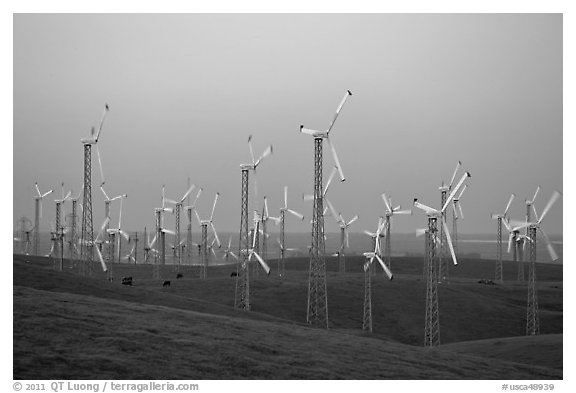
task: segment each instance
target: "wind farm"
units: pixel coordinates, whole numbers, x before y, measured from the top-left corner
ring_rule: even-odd
[[[173,70],[157,58],[157,69],[141,63],[146,71],[165,70],[144,89],[138,66],[126,77],[131,89],[110,74],[113,82],[103,80],[65,110],[66,123],[46,115],[49,137],[35,128],[35,120],[53,105],[26,87],[39,81],[24,79],[32,62],[24,62],[15,77],[13,248],[13,379],[319,379],[548,380],[563,379],[563,243],[562,122],[551,103],[539,114],[531,102],[516,102],[507,112],[486,103],[516,96],[523,86],[507,68],[497,94],[481,73],[455,74],[456,83],[441,69],[452,64],[420,43],[414,48],[431,56],[431,67],[453,90],[436,89],[427,82],[431,75],[411,74],[408,64],[421,70],[425,61],[415,53],[401,55],[420,60],[408,63],[396,57],[393,77],[383,58],[353,44],[332,24],[342,16],[317,16],[367,68],[346,59],[332,70],[321,55],[308,65],[319,77],[316,84],[303,65],[263,56],[262,36],[253,42],[240,31],[236,37],[210,37],[222,52],[188,38],[204,49],[201,63],[190,63],[190,53],[183,57],[162,45]],[[155,17],[160,23],[173,22],[160,41],[175,37],[174,25],[186,31],[211,30],[210,19],[228,33],[217,16]],[[425,24],[443,20],[481,42],[499,49],[502,43],[469,29],[485,27],[491,16],[461,24],[453,17],[425,16]],[[267,25],[264,18],[232,16],[231,21],[252,20],[270,30],[287,53],[299,53],[280,27]],[[350,37],[359,37],[358,29],[383,29],[365,16],[345,16],[355,28]],[[452,35],[440,28],[432,47],[459,48]],[[311,42],[296,34],[294,40],[311,55],[314,42],[330,42],[313,32]],[[531,52],[503,55],[511,65],[524,64]],[[476,62],[443,51],[462,67],[477,70]],[[557,40],[556,19],[544,19],[543,31]],[[133,41],[123,59],[133,66],[140,55],[132,51]],[[90,35],[103,54],[118,54],[116,42],[105,49]],[[31,23],[24,16],[17,18],[16,34]],[[530,148],[539,150],[530,160],[516,158]],[[37,44],[21,37],[15,44],[30,49]],[[47,196],[56,189],[55,216]],[[82,185],[81,191],[65,191],[64,185]],[[268,16],[282,25],[291,17]],[[559,91],[538,85],[548,97]],[[243,53],[226,46],[236,39]],[[526,46],[527,37],[506,38]],[[372,42],[394,42],[386,34]],[[239,69],[229,68],[234,51]],[[192,64],[193,77],[179,67]],[[526,70],[537,77],[543,71],[537,67]],[[48,27],[58,18],[40,18]],[[415,22],[409,16],[388,21]],[[505,30],[505,23],[498,19],[495,26]],[[53,146],[70,154],[54,154]],[[26,144],[33,139],[42,149]],[[130,24],[142,17],[126,17]],[[62,17],[67,25],[75,17]],[[450,178],[441,177],[455,167]]]

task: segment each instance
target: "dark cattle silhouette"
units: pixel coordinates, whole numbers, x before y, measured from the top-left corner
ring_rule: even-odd
[[[164,281],[163,286],[164,287],[170,287],[171,282],[169,280],[165,280],[167,281]]]
[[[238,275],[237,272],[232,272],[230,275],[230,277],[236,277]]]
[[[121,280],[122,285],[127,285],[132,286],[133,282],[133,279],[130,275],[129,277],[122,277],[122,282]]]
[[[178,279],[183,278],[183,274],[182,273],[178,273],[176,277]]]

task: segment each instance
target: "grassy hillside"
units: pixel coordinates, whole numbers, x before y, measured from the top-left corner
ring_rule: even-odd
[[[373,281],[374,335],[362,334],[363,275],[357,271],[343,275],[333,272],[328,275],[331,330],[325,331],[305,327],[307,260],[292,260],[287,278],[261,277],[251,281],[251,296],[254,312],[233,311],[234,279],[230,278],[231,267],[210,268],[207,281],[196,279],[193,268],[184,269],[184,279],[176,280],[174,271],[168,266],[162,274],[172,282],[171,288],[164,288],[141,269],[123,265],[113,267],[116,276],[134,272],[135,288],[104,281],[103,276],[84,278],[70,272],[52,272],[48,259],[15,257],[14,270],[14,378],[70,378],[161,379],[318,378],[375,379],[386,378],[409,379],[557,379],[562,378],[562,266],[543,274],[551,281],[539,284],[542,332],[555,334],[523,338],[524,328],[526,287],[517,283],[495,286],[479,284],[470,275],[481,273],[488,262],[476,261],[478,266],[453,277],[450,284],[440,285],[440,317],[442,342],[448,344],[435,349],[422,348],[424,309],[424,283],[413,272],[422,261],[392,261],[398,273],[392,282],[385,280],[380,271]],[[349,268],[361,262],[350,259]]]

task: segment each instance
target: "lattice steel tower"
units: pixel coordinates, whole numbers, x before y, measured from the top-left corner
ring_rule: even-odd
[[[438,262],[438,267],[437,271],[438,275],[438,281],[442,282],[449,280],[449,258],[445,257],[447,256],[446,244],[447,244],[446,234],[444,232],[444,228],[441,224],[439,229],[440,235],[439,237],[440,241],[440,249],[437,256]],[[441,191],[441,206],[445,205],[447,198],[447,194],[448,188]],[[444,210],[440,219],[445,221],[446,213]]]
[[[237,267],[237,273],[235,289],[235,297],[234,308],[248,311],[250,309],[249,288],[249,278],[248,251],[250,248],[250,238],[248,224],[248,204],[249,166],[242,166],[241,175],[241,212],[240,227],[239,250],[239,261]]]
[[[201,250],[202,262],[200,272],[200,279],[207,279],[208,258],[207,231],[208,227],[208,223],[201,223]]]
[[[536,226],[531,226],[527,229],[529,230],[530,246],[530,258],[528,282],[528,290],[527,313],[526,335],[540,335],[540,324],[539,317],[538,300],[536,284]]]
[[[502,249],[502,223],[503,217],[497,217],[497,257],[495,273],[495,281],[501,284],[503,283],[503,272]]]
[[[365,263],[364,268],[364,280],[365,284],[364,289],[363,327],[363,330],[368,331],[372,334],[372,314],[371,291],[371,278],[372,274],[370,273],[372,264],[370,263]]]
[[[92,184],[91,180],[92,168],[92,160],[91,156],[92,150],[92,145],[96,146],[101,171],[102,183],[104,183],[103,173],[99,154],[97,144],[104,121],[106,115],[109,110],[108,104],[106,104],[97,134],[94,133],[94,128],[92,128],[91,137],[82,139],[84,150],[84,170],[83,203],[83,209],[81,235],[81,264],[80,271],[81,275],[92,275],[93,262],[94,258],[94,238],[93,223],[92,200]]]
[[[427,251],[426,300],[425,333],[424,342],[425,347],[439,346],[440,342],[439,308],[438,301],[438,276],[436,269],[438,265],[437,244],[435,240],[437,231],[437,217],[428,217],[427,247]]]

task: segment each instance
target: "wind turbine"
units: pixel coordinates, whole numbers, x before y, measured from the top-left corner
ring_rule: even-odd
[[[288,249],[285,246],[285,222],[286,212],[290,213],[298,219],[303,220],[304,216],[296,211],[288,208],[287,199],[288,187],[284,185],[284,206],[280,208],[280,217],[269,217],[276,222],[277,225],[280,224],[280,237],[278,241],[280,246],[280,257],[278,261],[278,275],[281,277],[285,275],[285,253]]]
[[[457,265],[456,255],[455,255],[450,235],[445,219],[445,211],[453,197],[458,191],[466,179],[472,176],[467,171],[461,178],[457,185],[452,190],[444,205],[438,210],[419,203],[417,198],[414,199],[414,206],[424,211],[428,217],[427,262],[427,286],[425,332],[424,346],[436,346],[440,344],[439,314],[437,285],[439,278],[436,271],[438,260],[436,239],[437,227],[437,221],[440,219],[442,227],[446,236],[454,265]],[[440,244],[443,240],[440,236]]]
[[[77,212],[78,202],[82,192],[81,190],[76,197],[71,197],[72,208],[71,215],[71,222],[69,234],[69,259],[73,260],[77,259],[79,252],[77,245],[78,241],[77,226]],[[82,205],[79,206],[82,208]]]
[[[121,237],[125,237],[126,241],[130,241],[130,237],[128,233],[121,229],[122,210],[123,204],[123,200],[128,196],[125,194],[121,196],[120,202],[119,219],[117,228],[110,228],[106,230],[108,234],[114,235],[114,238],[117,238],[118,247],[117,248],[117,257],[118,263],[120,263],[121,247]]]
[[[105,118],[109,108],[106,103],[97,134],[92,126],[91,137],[80,139],[84,149],[84,168],[83,209],[81,239],[81,259],[84,263],[81,263],[81,275],[91,275],[92,271],[92,264],[94,256],[93,250],[94,244],[93,219],[92,212],[92,183],[91,179],[92,171],[92,146],[95,145],[100,169],[102,185],[105,182],[98,145],[97,145]]]
[[[561,195],[558,191],[554,191],[549,201],[542,212],[539,218],[534,207],[536,221],[526,222],[529,231],[530,245],[530,263],[529,268],[528,291],[527,312],[526,335],[540,335],[540,327],[538,301],[536,282],[536,239],[537,231],[539,231],[544,239],[549,254],[552,261],[558,260],[558,256],[549,238],[542,228],[541,224],[544,218]]]
[[[215,197],[211,214],[209,220],[201,220],[196,208],[194,209],[198,222],[201,226],[202,240],[202,260],[203,258],[200,274],[200,278],[205,279],[207,278],[208,257],[208,253],[207,230],[209,224],[219,248],[221,245],[215,227],[213,223],[213,218],[216,205],[217,201],[219,197],[219,193],[217,191]]]
[[[345,250],[349,245],[349,237],[347,228],[359,218],[358,215],[354,216],[350,221],[346,222],[343,217],[341,213],[337,213],[336,210],[332,204],[326,197],[324,192],[324,199],[325,199],[333,217],[337,224],[340,228],[340,238],[341,242],[339,250],[335,254],[338,258],[339,272],[344,274],[345,270]]]
[[[121,259],[128,260],[132,260],[136,265],[136,260],[134,256],[135,249],[135,245],[134,245],[131,250],[132,251]]]
[[[64,228],[61,222],[61,206],[69,199],[71,195],[70,190],[64,197],[64,183],[62,183],[62,198],[54,201],[56,206],[55,231],[58,236],[58,240],[60,247],[56,247],[55,258],[61,257],[61,253],[63,252],[63,234]]]
[[[32,224],[31,220],[26,217],[22,217],[18,220],[19,228],[17,233],[17,237],[14,238],[14,240],[20,243],[20,251],[22,254],[29,255],[31,242],[30,239],[30,235],[33,231]]]
[[[385,233],[384,231],[385,243],[385,262],[389,269],[391,267],[391,227],[392,217],[395,215],[412,215],[412,210],[400,210],[401,206],[392,207],[392,199],[384,193],[380,195],[384,202],[386,207],[384,225]]]
[[[156,208],[154,209],[155,213],[156,223],[156,238],[159,243],[160,250],[159,253],[155,253],[155,263],[153,269],[153,278],[157,279],[160,278],[160,265],[165,265],[165,234],[168,233],[174,234],[174,232],[164,228],[163,223],[163,213],[166,212],[173,213],[173,208],[169,208],[165,207],[165,187],[163,184],[162,189],[162,207]]]
[[[383,235],[382,236],[382,232],[384,229],[384,221],[382,217],[379,217],[377,228],[375,232],[371,232],[367,230],[364,230],[364,233],[370,237],[372,241],[371,245],[375,252],[379,253],[379,257],[381,257],[381,250],[380,239]],[[370,271],[373,275],[374,274],[374,270],[370,264]]]
[[[235,258],[236,260],[240,259],[231,251],[231,242],[232,238],[230,235],[228,247],[224,250],[223,260],[228,261],[230,257],[231,256]]]
[[[192,204],[184,207],[184,209],[187,213],[188,220],[187,235],[187,248],[188,256],[190,260],[189,263],[192,264],[192,256],[191,251],[193,247],[194,243],[192,241],[192,212],[196,207],[197,201],[203,190],[202,188],[199,188],[195,198]]]
[[[453,206],[452,204],[453,210],[453,234],[452,232],[453,246],[456,254],[458,254],[458,240],[457,223],[459,218],[464,218],[464,216],[460,200],[462,196],[468,185],[466,184],[462,188],[458,196],[452,199]],[[457,215],[459,211],[460,215]]]
[[[307,323],[320,327],[328,328],[328,311],[324,233],[322,182],[323,150],[323,140],[325,139],[331,149],[334,161],[338,169],[341,181],[345,180],[341,165],[334,147],[329,138],[329,134],[332,129],[337,118],[347,99],[352,93],[348,90],[341,101],[331,122],[326,131],[317,131],[300,126],[300,132],[310,135],[314,138],[314,204],[313,208],[312,241],[310,255],[310,266],[308,292],[307,317]]]
[[[35,184],[36,190],[38,195],[34,197],[35,203],[35,219],[33,239],[34,247],[34,255],[39,255],[39,247],[40,237],[39,235],[40,219],[42,215],[42,199],[54,191],[52,189],[43,194],[41,193],[39,188],[37,182]]]
[[[237,273],[235,287],[235,293],[234,308],[247,311],[250,309],[249,290],[249,279],[248,262],[250,258],[250,244],[248,220],[249,204],[249,171],[253,170],[256,184],[256,169],[263,159],[273,152],[271,144],[256,161],[254,158],[252,143],[252,137],[250,134],[248,141],[252,162],[251,164],[241,164],[241,214],[239,240],[239,254],[240,260],[237,266]],[[256,202],[257,200],[257,186],[255,185]]]
[[[109,224],[105,229],[105,233],[107,238],[105,242],[107,246],[106,260],[110,262],[114,261],[114,250],[115,240],[114,238],[115,232],[109,232]],[[111,220],[110,207],[111,203],[116,200],[120,199],[127,196],[126,194],[122,194],[111,198],[107,195],[102,184],[100,188],[105,198],[105,217],[109,217]]]
[[[501,284],[503,283],[503,275],[502,252],[502,223],[507,220],[507,214],[509,209],[512,202],[515,197],[515,194],[511,194],[503,214],[491,214],[491,218],[494,220],[497,220],[497,258],[495,272],[495,280]]]
[[[384,227],[382,223],[382,218],[379,218],[378,229],[374,235],[375,242],[373,251],[362,253],[366,259],[364,266],[364,280],[365,284],[364,293],[363,329],[363,330],[367,330],[372,334],[372,314],[371,291],[371,272],[373,270],[372,264],[375,258],[379,262],[387,276],[391,280],[393,279],[393,275],[388,267],[380,257],[381,252],[379,244],[376,240],[379,236]]]
[[[446,237],[443,226],[440,226],[439,230],[441,243],[440,244],[440,251],[438,255],[439,263],[438,275],[442,281],[447,281],[449,276],[449,263],[448,258],[445,258],[447,254],[446,245]],[[461,166],[461,161],[458,161],[452,176],[450,183],[446,186],[443,181],[439,189],[441,193],[441,206],[444,206],[449,199],[447,199],[447,194],[451,192],[454,181],[457,173]],[[442,217],[446,222],[446,212],[442,212]]]
[[[180,212],[185,200],[195,187],[195,184],[192,184],[185,193],[182,198],[178,201],[166,198],[166,202],[170,203],[175,205],[174,209],[175,215],[175,245],[180,245],[181,241],[180,240]],[[181,266],[181,253],[178,249],[181,247],[174,247],[174,259],[178,258],[178,265]]]

